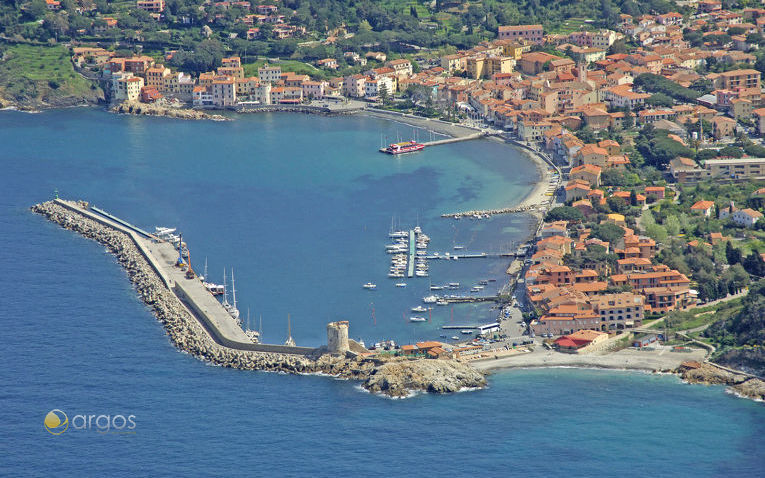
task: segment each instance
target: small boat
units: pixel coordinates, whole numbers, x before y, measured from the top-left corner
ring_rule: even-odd
[[[452,248],[455,250],[463,250],[464,248],[465,247],[460,245],[456,245]]]
[[[370,282],[369,282],[363,285],[364,290],[365,289],[372,290],[372,289],[376,289],[377,285]]]
[[[486,285],[490,282],[487,280],[481,280],[480,279],[479,284],[484,285]]]
[[[461,333],[467,335],[471,335],[473,332],[473,330],[465,329],[461,330]]]
[[[442,286],[431,285],[430,288],[430,290],[442,290],[445,288]]]
[[[460,287],[460,283],[458,282],[451,282],[447,284],[450,289],[455,289]]]
[[[417,316],[414,316],[409,319],[412,322],[426,322],[427,320],[426,318]]]
[[[446,300],[440,299],[436,301],[436,305],[442,306],[447,305],[448,305],[448,302]]]
[[[402,282],[403,283],[396,283],[395,286],[398,287],[402,288],[407,286],[407,284]]]
[[[447,335],[442,334],[438,336],[441,338],[447,338]]]
[[[422,299],[424,303],[435,303],[439,300],[438,296],[432,295],[428,296],[427,296]]]
[[[481,289],[477,286],[473,287],[472,287],[470,291],[471,292],[476,293],[474,292],[479,292]]]
[[[424,312],[428,310],[423,306],[416,306],[411,309],[412,312]]]
[[[459,337],[457,336],[452,336],[451,339],[454,340],[459,340]]]

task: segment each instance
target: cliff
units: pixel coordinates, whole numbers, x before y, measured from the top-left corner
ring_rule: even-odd
[[[32,206],[32,211],[42,215],[66,229],[76,232],[105,246],[125,269],[138,295],[163,325],[172,343],[179,349],[197,358],[219,366],[248,370],[274,371],[295,374],[326,374],[345,379],[361,380],[367,390],[395,397],[407,396],[414,391],[426,391],[434,393],[454,392],[464,388],[483,387],[486,383],[481,373],[460,362],[422,359],[414,360],[399,357],[383,358],[366,358],[350,352],[347,356],[332,356],[317,348],[311,356],[234,349],[217,343],[171,290],[167,288],[128,234],[71,210],[53,201]],[[81,201],[80,207],[87,208],[87,204]]]

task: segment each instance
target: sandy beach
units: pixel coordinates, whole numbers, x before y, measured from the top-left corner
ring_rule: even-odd
[[[482,360],[470,362],[474,368],[484,371],[507,368],[569,367],[620,369],[650,371],[675,371],[683,361],[703,361],[706,354],[705,350],[695,349],[689,353],[670,352],[671,349],[659,346],[654,350],[646,350],[624,349],[617,352],[605,354],[570,354],[541,349],[528,353],[515,355],[503,358]]]

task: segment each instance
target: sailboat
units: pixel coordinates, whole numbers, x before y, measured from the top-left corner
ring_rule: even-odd
[[[236,306],[235,290],[233,287],[233,281],[234,277],[232,268],[232,284],[233,304],[228,302],[227,288],[225,268],[224,269],[224,285],[223,283],[224,292],[222,302],[222,304],[225,309],[232,317],[238,321],[239,317],[239,312]]]
[[[250,324],[250,311],[248,307],[247,312],[247,327],[245,331],[245,333],[248,337],[254,343],[259,343],[260,336],[259,332],[251,329]]]
[[[291,327],[290,316],[288,313],[288,337],[284,344],[287,346],[296,346],[295,342],[291,335]]]
[[[208,269],[207,258],[205,258],[204,274],[201,278],[203,285],[211,294],[215,296],[224,294],[224,286],[216,284],[207,281],[208,277]]]

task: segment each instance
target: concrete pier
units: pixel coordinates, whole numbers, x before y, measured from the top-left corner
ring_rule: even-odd
[[[483,132],[479,132],[477,133],[465,136],[450,138],[422,143],[427,147],[453,143],[458,142],[472,140],[481,138],[487,135]]]

